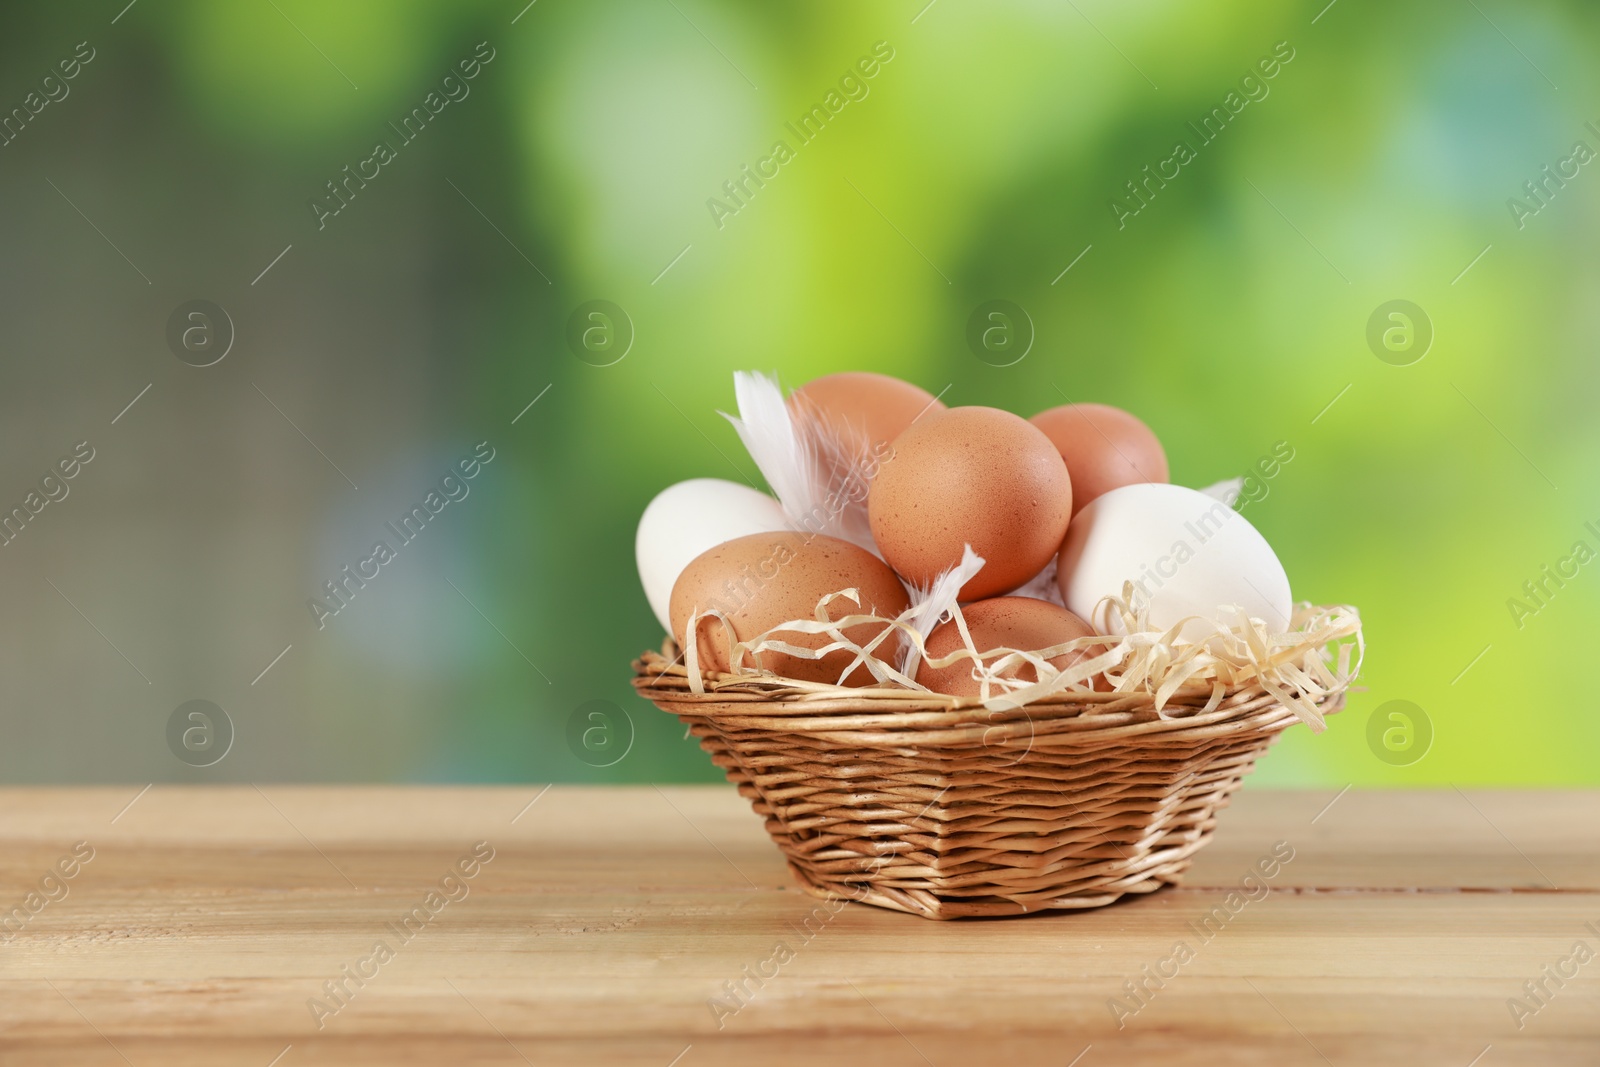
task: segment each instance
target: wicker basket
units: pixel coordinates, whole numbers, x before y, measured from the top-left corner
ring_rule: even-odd
[[[1297,716],[1254,684],[1230,692],[1208,712],[1212,689],[1180,690],[1158,715],[1150,694],[1063,694],[1007,711],[988,711],[979,702],[901,689],[846,689],[766,677],[707,675],[703,693],[693,693],[670,638],[661,653],[648,652],[634,664],[636,691],[682,721],[761,817],[803,889],[815,896],[856,900],[939,920],[1094,907],[1177,883],[1214,830],[1216,815],[1257,759]],[[1342,692],[1317,705],[1327,715],[1342,706]]]

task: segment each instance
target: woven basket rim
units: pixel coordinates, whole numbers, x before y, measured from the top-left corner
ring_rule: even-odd
[[[1298,717],[1256,682],[1225,688],[1221,699],[1213,704],[1214,688],[1210,683],[1181,687],[1158,710],[1154,693],[1074,691],[1054,694],[1026,704],[991,708],[978,698],[887,688],[852,688],[769,676],[702,673],[704,692],[694,693],[674,641],[669,636],[660,651],[647,651],[632,664],[637,693],[670,714],[703,717],[726,729],[807,735],[844,744],[954,746],[1003,743],[1009,738],[1073,744],[1126,743],[1165,734],[1165,740],[1192,739],[1242,728],[1273,730],[1292,724]],[[1314,700],[1325,716],[1342,709],[1345,693],[1341,691]]]

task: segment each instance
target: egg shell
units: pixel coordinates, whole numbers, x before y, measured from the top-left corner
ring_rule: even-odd
[[[1121,618],[1100,603],[1105,596],[1120,595],[1126,581],[1148,598],[1150,624],[1164,631],[1189,615],[1231,624],[1237,619],[1229,607],[1237,605],[1275,631],[1288,628],[1292,605],[1288,578],[1278,558],[1261,534],[1243,517],[1225,503],[1193,489],[1166,484],[1137,484],[1114,489],[1097,498],[1074,518],[1058,557],[1058,579],[1066,606],[1104,633],[1123,633]],[[1192,621],[1179,634],[1188,641],[1202,640],[1214,630]]]
[[[945,406],[934,395],[911,383],[886,375],[869,372],[843,372],[817,378],[794,391],[789,400],[791,409],[797,416],[812,415],[862,434],[869,448],[886,446],[908,428],[919,416],[945,410]]]
[[[1122,409],[1095,403],[1082,403],[1056,407],[1037,414],[1029,420],[1049,437],[1064,459],[1072,481],[1075,513],[1109,490],[1132,484],[1169,482],[1169,465],[1161,442],[1145,423]]]
[[[649,605],[665,631],[671,629],[669,606],[672,587],[685,567],[695,558],[714,546],[746,535],[792,528],[777,500],[746,485],[715,478],[701,478],[680,482],[661,491],[647,506],[637,528],[635,549],[638,571]]]
[[[1058,550],[1071,516],[1072,485],[1064,460],[1045,434],[1020,416],[992,407],[957,407],[922,417],[897,438],[871,487],[868,500],[870,528],[882,556],[907,581],[926,588],[939,574],[959,562],[968,543],[987,563],[960,591],[961,600],[981,599],[1011,591],[1038,574]]]
[[[975,648],[979,653],[1004,648],[1030,652],[1095,634],[1093,628],[1080,617],[1054,604],[1029,597],[1007,596],[977,601],[961,608]],[[981,687],[972,674],[975,664],[968,658],[943,668],[931,668],[925,660],[919,667],[915,680],[935,692],[964,697],[981,696]],[[925,642],[926,656],[938,659],[964,646],[954,619],[936,626]],[[1080,659],[1098,654],[1100,649],[1091,648],[1050,658],[1051,664],[1062,670]],[[1038,681],[1036,670],[1024,662],[1007,670],[1006,676],[1030,682]],[[999,657],[984,657],[986,665]]]
[[[738,641],[748,641],[784,622],[813,618],[819,599],[851,587],[859,590],[860,604],[842,598],[829,606],[829,618],[868,613],[892,619],[909,607],[907,592],[893,571],[882,561],[858,546],[830,536],[782,532],[742,536],[699,555],[684,569],[671,593],[672,632],[682,646],[686,642],[688,618],[695,612],[716,609],[726,612]],[[841,649],[816,661],[769,650],[754,657],[762,668],[788,678],[835,684],[854,657]],[[728,672],[730,648],[722,622],[711,617],[698,621],[699,657],[705,669]],[[826,634],[785,633],[780,640],[801,647],[818,650],[833,640]],[[846,637],[865,645],[887,627],[864,623],[845,630]],[[858,687],[878,684],[868,671],[858,667],[843,684]],[[892,635],[879,650],[881,659],[892,660],[900,639]]]

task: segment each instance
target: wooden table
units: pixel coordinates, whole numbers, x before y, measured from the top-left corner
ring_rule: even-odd
[[[757,820],[730,788],[316,788],[271,787],[0,790],[0,951],[0,1062],[7,1065],[632,1064],[655,1067],[796,1062],[892,1065],[1030,1064],[1539,1065],[1600,1063],[1600,960],[1573,961],[1574,943],[1600,954],[1600,792],[1244,792],[1182,887],[1094,911],[943,924],[851,903],[834,912],[796,890]],[[1280,841],[1294,854],[1271,879],[1241,888],[1244,875]],[[1539,979],[1550,994],[1530,1001],[1523,983]],[[1558,987],[1542,969],[1576,971]]]

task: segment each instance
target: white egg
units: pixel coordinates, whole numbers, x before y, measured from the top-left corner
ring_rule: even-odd
[[[1191,615],[1233,624],[1235,604],[1274,630],[1287,629],[1293,607],[1288,578],[1278,558],[1260,533],[1226,503],[1202,492],[1171,484],[1135,484],[1111,490],[1091,502],[1072,520],[1058,558],[1058,578],[1066,607],[1105,633],[1122,633],[1121,620],[1100,601],[1110,595],[1121,595],[1125,581],[1134,583],[1137,594],[1148,598],[1152,626],[1164,630]],[[1179,635],[1189,640],[1203,639],[1207,628],[1192,621]]]
[[[641,517],[636,536],[636,559],[641,582],[651,607],[662,627],[670,632],[669,602],[673,585],[688,564],[709,549],[741,536],[792,529],[777,500],[748,486],[712,477],[682,481],[663,490],[651,501]]]

